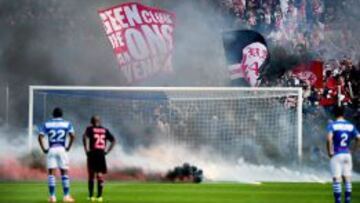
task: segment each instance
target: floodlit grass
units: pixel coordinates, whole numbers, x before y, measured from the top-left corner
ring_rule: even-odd
[[[107,182],[105,186],[104,198],[104,202],[125,203],[243,203],[324,203],[333,202],[331,188],[331,184],[301,183],[264,183],[260,185],[251,185],[232,183],[214,183],[192,184],[176,184],[154,183],[135,183]],[[25,183],[19,182],[0,182],[0,202],[13,203],[36,203],[47,202],[47,187],[46,183],[34,182],[29,182]],[[87,202],[87,186],[85,182],[72,182],[71,193],[78,203]],[[353,203],[360,203],[360,183],[353,183]],[[62,198],[60,180],[57,183],[57,191],[58,203]]]

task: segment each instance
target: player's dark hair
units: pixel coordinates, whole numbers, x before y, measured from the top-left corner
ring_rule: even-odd
[[[333,111],[334,115],[336,118],[344,116],[344,107],[342,106],[336,106]]]
[[[91,117],[90,122],[92,125],[96,125],[95,124],[97,120],[98,118],[99,120],[99,116],[94,115],[94,116]]]
[[[90,120],[90,122],[93,126],[95,123],[95,116],[92,116]]]
[[[63,116],[63,112],[61,108],[57,107],[53,110],[52,116],[53,115],[54,118],[59,118]]]

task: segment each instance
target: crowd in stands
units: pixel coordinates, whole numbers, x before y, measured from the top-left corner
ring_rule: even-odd
[[[324,37],[322,34],[324,30],[324,5],[322,0],[314,0],[311,2],[304,0],[292,0],[288,1],[278,0],[223,0],[224,7],[224,11],[228,13],[233,20],[232,22],[232,26],[256,30],[263,34],[272,42],[286,46],[295,46],[299,44],[315,46],[320,46],[321,42]]]
[[[271,86],[303,87],[305,101],[304,106],[312,109],[315,107],[324,107],[326,112],[331,112],[332,107],[336,105],[342,105],[347,106],[349,114],[354,118],[359,117],[360,111],[359,103],[360,97],[360,68],[360,64],[355,64],[359,53],[358,46],[359,40],[352,34],[354,30],[349,25],[356,21],[354,15],[345,15],[353,11],[350,5],[356,5],[355,1],[349,0],[340,2],[327,0],[222,0],[222,11],[227,22],[230,19],[230,26],[236,29],[239,28],[256,30],[263,34],[270,46],[279,46],[292,53],[297,54],[302,50],[310,56],[305,60],[318,60],[323,62],[323,87],[319,88],[310,85],[308,81],[304,81],[299,78],[289,69],[281,78],[271,82]]]
[[[344,58],[340,60],[333,59],[325,62],[323,73],[323,88],[317,88],[312,86],[306,81],[300,79],[290,71],[289,71],[281,78],[277,81],[277,86],[298,87],[302,87],[303,89],[304,103],[305,107],[323,106],[329,113],[335,105],[342,105],[347,107],[353,114],[349,116],[359,116],[360,110],[360,66],[353,64],[352,59]]]
[[[230,23],[230,27],[256,30],[263,34],[267,39],[268,43],[282,46],[294,51],[296,47],[302,46],[309,50],[311,50],[320,57],[327,56],[334,54],[334,50],[339,51],[352,52],[356,51],[357,46],[349,42],[354,42],[358,43],[353,35],[349,26],[352,22],[356,22],[355,16],[349,15],[345,15],[345,13],[351,13],[351,7],[353,0],[342,1],[320,0],[222,0],[222,13],[227,17],[223,20]],[[224,23],[226,27],[229,24]]]

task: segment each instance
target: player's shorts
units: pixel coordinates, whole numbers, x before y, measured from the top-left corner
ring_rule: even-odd
[[[87,164],[88,170],[94,172],[107,173],[107,166],[104,152],[102,151],[90,151],[87,157]]]
[[[346,176],[350,177],[352,172],[352,159],[351,154],[345,153],[341,154],[338,154],[333,156],[330,161],[330,165],[332,176],[335,177],[339,178],[342,176]]]
[[[64,147],[52,147],[54,148],[50,148],[48,153],[47,156],[47,168],[50,169],[56,169],[60,168],[61,169],[68,169],[69,167],[69,160],[68,155]]]

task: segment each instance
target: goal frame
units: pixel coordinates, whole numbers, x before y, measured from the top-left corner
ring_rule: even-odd
[[[42,86],[30,85],[29,88],[28,125],[28,146],[29,150],[32,150],[33,144],[33,137],[34,129],[33,125],[34,103],[34,92],[37,90],[69,90],[92,91],[252,91],[296,91],[298,95],[297,100],[297,117],[298,121],[297,138],[297,155],[301,161],[303,154],[302,148],[303,142],[303,116],[303,97],[302,99],[303,92],[302,88],[292,87],[139,87],[135,86],[131,87],[119,86],[120,87],[110,86]]]

